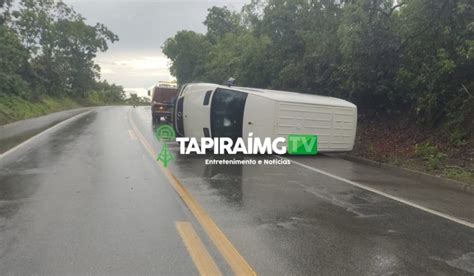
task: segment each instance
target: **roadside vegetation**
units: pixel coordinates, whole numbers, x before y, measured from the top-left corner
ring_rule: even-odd
[[[85,105],[98,105],[123,103],[125,95],[123,88],[100,80],[100,67],[93,62],[97,53],[108,50],[108,44],[118,41],[118,37],[105,26],[99,23],[93,26],[86,24],[83,17],[61,1],[47,0],[0,0],[0,124],[45,114],[52,112]]]
[[[138,97],[136,93],[131,93],[129,98],[125,100],[128,105],[145,106],[149,106],[150,104],[150,99],[146,97]]]
[[[9,123],[20,120],[39,116],[54,112],[80,107],[80,104],[68,98],[53,98],[46,96],[37,101],[33,102],[17,96],[0,96],[0,125],[8,124]]]
[[[183,30],[164,42],[163,51],[172,61],[171,71],[180,84],[196,81],[223,83],[230,77],[235,77],[239,86],[271,88],[339,97],[356,103],[360,115],[357,141],[354,154],[380,161],[398,164],[474,183],[474,21],[474,2],[470,0],[400,0],[359,0],[351,1],[319,0],[253,0],[239,12],[217,7],[210,8],[204,23],[208,31],[204,34]]]

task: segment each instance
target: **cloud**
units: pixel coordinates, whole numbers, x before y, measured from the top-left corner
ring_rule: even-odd
[[[140,71],[147,70],[145,71],[154,70],[160,70],[164,69],[168,70],[169,61],[166,57],[162,56],[142,56],[140,57],[134,57],[127,60],[122,60],[115,63],[119,65],[134,71]]]
[[[202,23],[205,19],[209,8],[213,6],[225,6],[237,11],[251,0],[116,0],[64,0],[86,18],[87,23],[94,25],[97,21],[105,24],[108,28],[119,36],[119,41],[109,45],[109,50],[104,53],[100,53],[96,59],[96,63],[101,67],[101,78],[125,87],[149,87],[161,80],[168,80],[173,79],[169,72],[169,62],[161,52],[161,48],[165,40],[180,30],[191,30],[197,32],[204,33],[206,28]]]
[[[101,67],[101,74],[104,75],[111,75],[116,73],[111,69],[106,67]]]
[[[159,81],[164,80],[168,81],[173,79],[169,71],[169,61],[161,52],[153,53],[145,53],[133,51],[129,51],[125,52],[102,53],[96,61],[101,68],[101,78],[127,87],[148,87],[155,84]]]

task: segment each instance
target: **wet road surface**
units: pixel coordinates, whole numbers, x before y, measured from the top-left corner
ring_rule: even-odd
[[[474,272],[474,229],[356,187],[298,165],[205,165],[205,159],[223,157],[203,156],[179,156],[176,145],[169,144],[174,155],[171,170],[185,190],[205,211],[211,221],[202,218],[191,200],[184,197],[151,156],[163,147],[155,138],[148,108],[110,107],[90,112],[54,131],[40,137],[2,158],[0,164],[0,274],[24,275],[39,274],[130,274],[197,275],[200,271],[185,240],[176,223],[189,222],[217,267],[225,275],[235,272],[230,260],[224,256],[211,223],[222,232],[252,269],[262,275],[334,275],[349,274],[378,275],[382,274],[467,275]],[[299,162],[337,173],[333,167],[349,165],[336,158],[319,156],[315,160],[298,159]],[[466,195],[458,195],[465,208],[455,208],[450,214],[469,220],[473,214],[472,203]],[[351,176],[341,171],[341,176],[354,179],[366,172],[369,179],[375,173],[358,168],[360,173]],[[240,158],[270,159],[275,157],[252,156]],[[450,210],[435,204],[428,207]],[[452,195],[447,201],[456,201],[456,195]]]

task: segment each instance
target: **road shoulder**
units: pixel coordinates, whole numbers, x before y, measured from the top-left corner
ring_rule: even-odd
[[[406,173],[401,173],[391,168],[383,167],[377,167],[359,162],[356,162],[328,155],[320,155],[316,157],[291,157],[290,159],[310,168],[314,168],[323,172],[334,175],[349,182],[356,183],[370,190],[375,190],[395,198],[399,198],[401,202],[406,201],[422,208],[426,208],[453,218],[465,221],[471,224],[474,223],[474,194],[459,189],[441,182],[431,181],[430,179],[418,178]]]
[[[57,112],[35,118],[27,119],[1,126],[0,127],[0,154],[1,154],[49,128],[65,120],[77,115],[93,109],[93,107],[87,107],[83,108],[80,108]]]

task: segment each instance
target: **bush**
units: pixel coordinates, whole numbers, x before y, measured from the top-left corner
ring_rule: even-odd
[[[438,150],[437,146],[428,142],[427,143],[421,144],[416,144],[415,147],[415,155],[423,160],[427,162],[428,166],[429,169],[433,170],[438,169],[441,167],[441,163],[445,160],[446,155]]]

